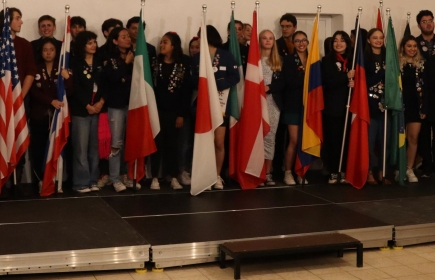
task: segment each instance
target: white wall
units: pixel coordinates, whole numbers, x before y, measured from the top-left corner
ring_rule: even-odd
[[[106,19],[112,17],[120,19],[125,23],[132,16],[139,15],[140,5],[140,0],[8,0],[7,5],[20,8],[23,13],[24,24],[20,36],[30,40],[38,38],[37,23],[39,16],[48,13],[57,19],[57,28],[56,37],[61,39],[64,25],[65,5],[69,4],[71,7],[70,16],[79,15],[85,18],[87,22],[88,30],[96,32],[100,43],[105,40],[100,30],[102,22]],[[146,0],[145,7],[145,19],[147,23],[146,33],[148,42],[157,45],[162,35],[168,31],[177,31],[186,46],[191,37],[195,35],[200,25],[203,4],[207,4],[208,8],[207,17],[207,24],[213,24],[220,31],[222,36],[226,38],[226,27],[230,17],[231,7],[229,0]],[[322,15],[343,15],[342,29],[349,31],[353,28],[359,5],[363,7],[362,27],[369,29],[375,25],[377,9],[380,1],[354,0],[261,0],[260,5],[260,12],[259,29],[269,28],[279,35],[278,20],[283,13],[288,12],[299,14],[315,14],[319,3],[322,7]],[[423,9],[435,10],[434,2],[427,0],[384,0],[384,13],[386,8],[390,7],[398,42],[406,25],[406,13],[411,11],[411,30],[414,35],[419,34],[415,19],[416,14]],[[236,18],[244,22],[252,22],[252,12],[255,7],[255,0],[236,0],[236,8],[235,12]]]

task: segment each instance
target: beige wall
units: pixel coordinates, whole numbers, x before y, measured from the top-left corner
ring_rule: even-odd
[[[120,18],[125,24],[127,19],[138,14],[140,7],[140,0],[8,0],[8,6],[18,7],[22,10],[24,24],[20,35],[28,40],[32,40],[39,37],[37,30],[37,20],[41,14],[49,14],[57,18],[58,30],[55,37],[61,39],[64,25],[64,6],[68,3],[71,7],[70,16],[79,15],[87,20],[88,29],[97,33],[99,42],[103,42],[103,36],[100,30],[103,20],[111,17]],[[226,34],[226,26],[229,20],[231,10],[230,1],[226,0],[146,0],[145,11],[145,19],[147,23],[146,37],[150,43],[157,45],[161,35],[168,31],[176,31],[182,39],[185,46],[199,28],[202,11],[202,4],[208,4],[207,23],[215,25],[224,38]],[[347,31],[352,30],[359,5],[363,7],[362,27],[369,29],[374,26],[379,1],[353,0],[262,0],[260,4],[260,19],[259,24],[261,29],[267,28],[273,30],[279,36],[278,19],[284,12],[291,12],[297,14],[315,14],[318,3],[323,6],[322,15],[344,15],[340,17],[334,16],[335,20],[332,32],[339,27]],[[384,0],[384,12],[387,7],[391,8],[391,12],[397,35],[403,33],[406,21],[406,13],[411,11],[411,30],[414,35],[420,34],[414,18],[420,9],[429,9],[435,11],[435,5],[433,1],[425,0]],[[246,22],[252,22],[252,12],[255,7],[255,0],[237,0],[235,14],[237,19]]]

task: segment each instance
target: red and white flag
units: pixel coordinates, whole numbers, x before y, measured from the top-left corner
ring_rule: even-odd
[[[61,55],[58,68],[57,89],[57,99],[65,104],[64,106],[55,111],[51,125],[49,139],[49,143],[46,155],[46,163],[44,171],[44,175],[41,193],[41,196],[49,196],[55,192],[55,179],[56,175],[60,175],[57,179],[61,185],[62,177],[63,158],[61,154],[63,149],[67,142],[67,139],[70,133],[69,128],[70,117],[68,105],[65,88],[65,81],[61,74],[61,68],[69,69],[70,45],[70,17],[68,16],[66,31],[64,36]]]
[[[222,111],[219,100],[219,96],[217,88],[208,47],[207,35],[204,16],[202,19],[200,42],[200,60],[197,103],[194,146],[192,167],[191,188],[191,194],[195,196],[202,192],[217,182],[217,172],[214,141],[214,131],[223,123]]]
[[[160,130],[160,126],[156,102],[154,93],[149,59],[143,25],[139,23],[136,52],[134,61],[127,122],[126,134],[125,161],[128,162],[128,173],[130,178],[140,180],[145,176],[145,167],[144,158],[149,155],[157,151],[156,145],[154,139]],[[142,22],[142,10],[139,22]]]
[[[254,10],[252,32],[250,40],[251,44],[249,50],[244,92],[244,100],[240,120],[240,130],[239,153],[237,177],[242,189],[252,189],[264,182],[266,178],[265,169],[264,137],[266,136],[270,129],[267,105],[265,89],[262,70],[257,28],[257,12]]]
[[[26,116],[16,60],[15,51],[11,34],[9,16],[9,10],[7,7],[4,18],[4,27],[2,31],[0,50],[0,143],[0,193],[3,186],[16,167],[20,159],[24,154],[28,147],[30,142]]]

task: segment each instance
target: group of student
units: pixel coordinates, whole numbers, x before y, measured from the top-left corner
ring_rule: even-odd
[[[80,17],[72,17],[70,22],[72,39],[71,44],[72,56],[69,69],[57,69],[62,43],[53,37],[56,27],[55,19],[47,14],[39,18],[38,25],[41,38],[30,43],[16,34],[20,32],[22,12],[16,8],[9,8],[12,34],[15,46],[18,67],[30,130],[30,157],[36,180],[42,181],[45,149],[54,110],[65,106],[57,98],[56,82],[59,71],[64,78],[71,116],[71,137],[65,149],[68,169],[74,191],[82,193],[97,191],[105,185],[112,185],[117,193],[133,187],[133,182],[126,174],[126,165],[123,159],[126,125],[137,35],[140,18],[134,17],[128,20],[126,28],[119,19],[107,19],[102,25],[102,32],[107,40],[103,46],[98,47],[95,33],[86,30],[86,21]],[[158,150],[149,157],[152,177],[150,189],[160,190],[159,176],[167,179],[173,189],[177,190],[189,185],[196,109],[196,91],[199,73],[199,36],[190,39],[188,54],[183,53],[180,36],[175,32],[167,32],[161,38],[158,56],[154,45],[147,45],[161,130],[155,139]],[[302,100],[309,41],[305,32],[297,30],[297,18],[288,12],[279,19],[282,35],[278,40],[271,30],[265,29],[259,33],[261,60],[271,130],[264,139],[266,178],[265,185],[276,185],[273,176],[282,176],[286,185],[302,184],[304,179],[292,175],[297,151],[299,128],[302,122]],[[409,182],[418,182],[413,170],[417,152],[423,158],[424,176],[430,176],[434,169],[431,130],[435,128],[435,115],[428,109],[435,105],[435,87],[427,77],[435,73],[432,61],[435,56],[433,13],[424,9],[416,17],[421,33],[419,37],[408,36],[402,39],[399,48],[399,60],[403,84],[403,99],[405,110],[408,168],[406,174]],[[344,173],[338,174],[349,89],[354,86],[352,64],[355,35],[353,30],[350,37],[345,31],[336,31],[325,45],[325,55],[322,60],[322,76],[324,97],[323,126],[324,138],[322,160],[329,173],[328,184],[347,183]],[[374,27],[364,34],[365,60],[370,118],[369,134],[370,168],[367,184],[378,184],[382,179],[382,154],[384,131],[384,106],[385,60],[384,33]],[[225,44],[215,27],[207,25],[207,40],[216,80],[217,89],[221,92],[237,84],[240,80],[235,59],[228,50],[229,39]],[[217,182],[213,188],[224,189],[224,181],[221,176],[224,170],[229,116],[223,115],[223,123],[215,132],[215,145]],[[249,47],[251,25],[234,21],[245,73]],[[110,142],[103,140],[106,131],[110,131]],[[17,170],[19,180],[22,172],[23,159]],[[1,25],[4,18],[3,10],[0,15]],[[342,170],[347,166],[345,155]],[[135,188],[141,187],[138,181]]]

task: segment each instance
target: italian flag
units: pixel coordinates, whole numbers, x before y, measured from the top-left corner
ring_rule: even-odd
[[[160,129],[158,114],[153,87],[152,77],[143,24],[139,24],[138,35],[134,62],[127,123],[126,136],[125,161],[128,162],[128,171],[130,178],[135,178],[139,181],[145,176],[145,169],[144,158],[157,150],[154,140],[155,136],[159,133]],[[142,23],[142,12],[141,10],[140,23]],[[138,164],[135,166],[135,161]],[[135,174],[135,167],[136,169],[136,177]]]

